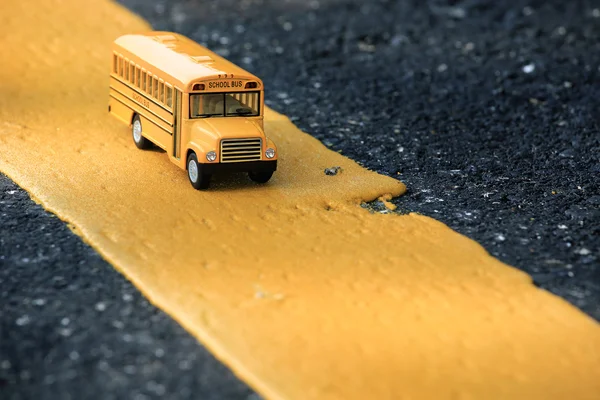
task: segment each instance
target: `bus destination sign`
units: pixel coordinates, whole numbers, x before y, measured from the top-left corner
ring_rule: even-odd
[[[215,81],[209,81],[208,84],[208,89],[236,89],[243,88],[243,82],[240,80],[219,80]]]

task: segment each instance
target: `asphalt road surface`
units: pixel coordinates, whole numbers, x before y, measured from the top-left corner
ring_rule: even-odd
[[[273,0],[155,1],[127,0],[122,3],[148,20],[157,29],[182,32],[264,79],[267,105],[285,114],[327,146],[376,171],[403,180],[410,191],[394,202],[401,212],[417,212],[434,217],[480,243],[497,258],[532,275],[537,284],[565,299],[600,321],[600,1],[425,1]],[[259,398],[170,318],[149,304],[127,281],[56,218],[31,201],[25,192],[0,174],[0,392],[2,399],[157,398],[248,399]],[[373,212],[386,212],[382,204],[376,202],[366,206]]]

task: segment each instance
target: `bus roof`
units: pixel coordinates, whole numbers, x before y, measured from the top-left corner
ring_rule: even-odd
[[[155,68],[170,76],[173,81],[181,84],[184,91],[193,82],[209,79],[220,79],[219,75],[229,75],[233,74],[233,78],[238,78],[256,81],[262,85],[261,80],[257,77],[218,55],[184,36],[170,32],[153,31],[141,34],[130,34],[121,36],[114,41],[115,45],[146,62]]]

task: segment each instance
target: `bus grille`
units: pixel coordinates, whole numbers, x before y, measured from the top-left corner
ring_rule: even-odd
[[[262,142],[261,138],[243,138],[239,139],[225,139],[221,141],[221,154],[220,161],[223,163],[242,162],[249,161],[261,160],[262,148]]]

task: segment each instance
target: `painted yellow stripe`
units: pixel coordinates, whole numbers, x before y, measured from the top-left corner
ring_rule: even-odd
[[[169,162],[165,153],[136,151],[127,128],[106,115],[111,40],[121,33],[149,29],[145,23],[116,5],[102,1],[88,3],[72,0],[39,1],[2,2],[0,17],[3,63],[0,73],[0,168],[49,209],[76,226],[79,233],[160,307],[168,312],[252,386],[271,399],[574,399],[597,398],[600,388],[600,329],[595,322],[560,299],[534,287],[526,275],[493,259],[477,244],[427,217],[371,215],[357,206],[359,201],[402,194],[404,187],[396,181],[364,170],[296,129],[286,118],[268,110],[266,128],[281,149],[280,168],[271,184],[257,187],[243,177],[217,178],[213,191],[192,191],[184,173]],[[339,176],[324,176],[324,167],[343,166]]]

